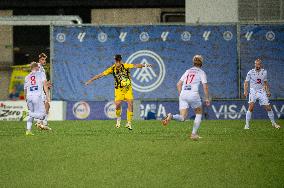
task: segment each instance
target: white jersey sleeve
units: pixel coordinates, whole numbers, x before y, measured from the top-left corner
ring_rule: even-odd
[[[250,81],[251,77],[251,69],[247,74],[245,81]]]
[[[203,84],[207,83],[207,77],[205,72],[203,70],[200,75],[201,79],[201,83]]]
[[[263,81],[267,81],[267,71],[265,69],[263,72],[263,78],[264,76]]]

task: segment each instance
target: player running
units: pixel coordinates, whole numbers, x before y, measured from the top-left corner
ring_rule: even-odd
[[[248,82],[250,82],[249,102],[248,100],[249,105],[248,110],[246,114],[246,123],[244,129],[249,129],[250,127],[249,122],[251,118],[251,115],[253,111],[256,100],[259,100],[259,104],[264,107],[268,114],[268,116],[272,124],[272,126],[278,129],[281,127],[275,122],[274,118],[274,114],[270,105],[268,97],[272,96],[271,95],[268,84],[267,79],[267,72],[266,70],[262,68],[262,63],[261,59],[256,59],[255,62],[255,68],[250,70],[247,74],[244,84],[244,96],[247,97],[248,95]]]
[[[108,75],[111,74],[113,75],[115,83],[115,90],[114,94],[115,96],[116,114],[117,120],[116,124],[116,128],[120,128],[121,118],[121,105],[122,101],[126,101],[128,105],[127,114],[127,122],[126,127],[130,130],[132,130],[132,125],[131,125],[133,114],[133,94],[131,80],[130,69],[136,68],[151,67],[151,65],[149,64],[127,64],[122,62],[122,58],[121,55],[117,54],[114,58],[115,59],[115,63],[107,69],[101,73],[97,75],[96,75],[86,82],[85,85],[88,85],[93,81]]]
[[[49,128],[48,125],[48,115],[50,107],[50,106],[49,102],[44,98],[46,98],[45,95],[46,94],[45,92],[43,99],[46,111],[46,115],[44,120],[43,121],[39,120],[37,120],[36,126],[41,129],[45,128],[43,129],[47,130],[51,130],[50,126]],[[46,72],[43,66],[46,64],[47,55],[45,53],[41,53],[40,55],[39,53],[39,57],[38,64],[40,73],[41,71],[46,77]],[[51,86],[51,85],[50,81],[47,81],[48,90]],[[48,91],[49,93],[49,90]]]
[[[207,79],[205,72],[201,69],[203,62],[203,57],[200,55],[195,55],[193,58],[193,67],[189,69],[183,74],[181,78],[177,84],[177,88],[179,96],[179,104],[180,114],[172,115],[170,112],[162,121],[162,123],[165,127],[169,122],[172,119],[180,121],[185,121],[186,117],[187,117],[189,105],[193,108],[196,115],[195,118],[192,132],[190,137],[192,140],[196,140],[200,138],[197,133],[199,127],[201,122],[202,116],[202,104],[201,99],[199,93],[199,86],[200,82],[202,83],[205,96],[205,103],[208,107],[210,105],[208,88]]]
[[[31,66],[31,73],[25,77],[25,82],[24,87],[25,97],[27,104],[29,112],[28,111],[28,116],[26,129],[26,135],[35,135],[31,132],[32,124],[34,118],[42,120],[45,119],[46,113],[45,107],[43,99],[44,95],[44,90],[46,93],[46,99],[49,103],[50,100],[46,78],[45,74],[39,71],[39,67],[37,63],[32,61]]]

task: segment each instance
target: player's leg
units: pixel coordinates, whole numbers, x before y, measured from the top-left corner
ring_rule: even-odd
[[[132,126],[133,112],[133,100],[131,99],[127,99],[129,100],[126,100],[128,105],[127,112],[127,121],[126,128],[129,128],[127,129],[132,130]]]
[[[190,97],[191,100],[189,102],[190,106],[194,109],[195,115],[194,123],[193,125],[192,132],[190,137],[192,140],[196,140],[200,138],[198,134],[198,130],[200,126],[202,117],[202,103],[199,95],[194,96]]]
[[[179,121],[183,121],[181,122],[185,121],[188,113],[188,108],[186,108],[178,110],[181,112],[178,114],[172,115],[172,119]]]
[[[186,117],[187,117],[189,105],[188,106],[188,101],[181,97],[179,99],[179,109],[180,113],[178,114],[173,115],[170,113],[168,113],[166,117],[162,120],[162,124],[165,126],[169,124],[170,120],[173,119],[179,121],[185,121]]]
[[[47,118],[48,120],[48,115],[50,107],[50,106],[49,102],[45,101],[44,105],[45,107],[46,115],[44,121],[43,119],[43,124],[44,126],[48,126],[48,122]]]
[[[198,133],[198,130],[200,126],[202,119],[202,107],[200,107],[202,106],[198,107],[194,109],[195,113],[195,117],[192,131],[191,135],[191,139],[194,140],[196,140],[200,138],[197,133]]]
[[[274,117],[274,113],[270,104],[267,96],[266,93],[263,93],[259,100],[260,105],[264,107],[267,112],[269,118],[272,124],[272,126],[278,129],[280,128],[280,124],[279,126],[275,121]]]
[[[249,93],[249,102],[248,100],[249,105],[248,109],[246,113],[246,123],[244,129],[249,129],[250,127],[249,123],[251,119],[252,113],[254,109],[254,105],[257,98],[257,97],[255,93]]]
[[[32,130],[31,132],[32,128],[33,116],[32,118],[29,114],[34,111],[34,107],[32,102],[33,101],[28,99],[27,102],[27,104],[29,112],[27,118],[26,130],[26,134],[27,136],[32,135],[33,135]]]
[[[38,97],[34,97],[32,100],[34,110],[29,112],[29,115],[34,118],[42,120],[45,118],[46,113],[44,108],[44,104],[41,97],[39,95]]]
[[[254,109],[254,105],[255,103],[254,102],[250,102],[249,105],[248,109],[246,113],[246,123],[244,129],[249,129],[250,128],[250,124],[249,123],[251,119],[252,113]]]
[[[121,105],[122,101],[120,100],[115,100],[115,107],[116,107],[115,111],[117,120],[116,123],[116,128],[120,128],[121,120]]]
[[[125,100],[126,100],[128,105],[127,112],[127,121],[126,128],[129,128],[127,129],[132,130],[132,126],[133,112],[133,93],[132,88],[128,88],[130,89],[125,93]]]

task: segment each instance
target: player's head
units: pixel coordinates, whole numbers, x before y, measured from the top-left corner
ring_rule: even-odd
[[[39,70],[38,63],[36,62],[31,62],[30,67],[31,67],[31,71],[34,72],[38,71]]]
[[[258,58],[258,59],[255,60],[255,68],[258,72],[262,67],[262,60]]]
[[[203,61],[203,57],[200,55],[195,55],[193,58],[193,65],[197,67],[202,67]]]
[[[45,53],[41,53],[40,55],[39,53],[39,63],[43,65],[47,64],[46,63],[47,55]]]
[[[121,62],[122,58],[120,54],[116,54],[114,57],[116,66],[119,68],[121,66],[122,62],[122,60]]]

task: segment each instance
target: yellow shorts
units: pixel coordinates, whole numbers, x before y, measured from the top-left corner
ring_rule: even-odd
[[[115,101],[126,100],[133,100],[133,94],[132,87],[128,87],[130,88],[121,88],[115,89]]]

